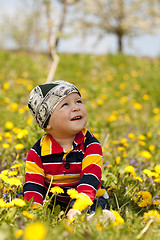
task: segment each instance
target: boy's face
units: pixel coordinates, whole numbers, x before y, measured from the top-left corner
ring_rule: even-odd
[[[76,93],[71,93],[60,102],[55,109],[51,116],[48,124],[47,129],[51,131],[53,137],[58,138],[65,138],[74,136],[84,128],[87,122],[87,112],[82,100],[80,96]]]

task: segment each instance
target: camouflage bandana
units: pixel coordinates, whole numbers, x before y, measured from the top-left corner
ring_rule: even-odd
[[[76,86],[68,82],[62,80],[58,80],[53,82],[40,85],[39,85],[32,90],[29,97],[28,106],[35,120],[39,126],[40,128],[44,129],[47,127],[49,119],[57,105],[68,95],[72,93],[77,93],[81,96]]]

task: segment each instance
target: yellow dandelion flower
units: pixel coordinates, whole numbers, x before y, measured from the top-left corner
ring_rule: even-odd
[[[12,131],[17,134],[21,131],[21,129],[17,127],[14,127]]]
[[[121,159],[120,156],[117,156],[116,159],[116,164],[120,164],[119,163]]]
[[[114,214],[116,221],[111,224],[114,226],[119,225],[124,223],[124,220],[117,211],[112,210],[110,211]]]
[[[120,140],[122,144],[123,144],[127,143],[127,139],[125,138],[123,138]]]
[[[134,104],[133,102],[133,107],[138,110],[142,110],[142,108],[143,108],[141,104],[137,102],[135,102]]]
[[[152,174],[151,170],[147,169],[144,169],[143,172],[144,173],[149,177],[150,177],[152,176],[151,172]]]
[[[76,189],[69,189],[68,188],[67,193],[70,197],[71,198],[77,198],[79,193],[78,192]]]
[[[144,169],[143,172],[149,177],[158,177],[160,175],[158,173],[150,171],[149,169]]]
[[[139,202],[138,206],[141,207],[146,207],[147,206],[147,202],[144,200],[143,200]]]
[[[64,224],[64,228],[69,232],[72,233],[73,231],[73,230],[72,226],[68,224]],[[73,220],[74,222],[74,219]],[[70,221],[69,222],[70,224]]]
[[[0,199],[0,207],[3,208],[4,208],[6,203],[1,197]]]
[[[139,145],[143,146],[147,145],[145,144],[147,143],[141,140],[139,140]]]
[[[154,178],[154,182],[160,183],[160,177],[155,179]]]
[[[124,74],[123,77],[124,80],[128,80],[129,79],[129,75],[128,74]]]
[[[125,150],[125,147],[118,147],[117,150],[121,152]]]
[[[32,220],[34,217],[33,215],[26,211],[21,212],[23,213],[23,215],[27,217],[27,218]]]
[[[27,125],[31,125],[33,120],[33,117],[31,116],[29,116],[27,120]]]
[[[152,195],[147,191],[140,191],[140,197],[141,195],[143,199],[146,199],[151,200],[152,199]]]
[[[152,137],[152,133],[150,132],[148,132],[147,135],[148,138],[151,138]]]
[[[11,200],[11,202],[7,202],[5,203],[5,207],[10,208],[14,206],[14,204]]]
[[[108,99],[106,98],[108,97],[104,94],[100,94],[102,95],[100,97],[104,100]]]
[[[24,200],[17,198],[16,198],[12,200],[12,203],[15,203],[13,204],[20,207],[24,207],[26,204],[26,202]]]
[[[101,106],[102,104],[103,106],[104,102],[102,99],[98,99],[97,102],[97,104]]]
[[[20,108],[19,111],[19,113],[23,114],[25,111],[25,109],[24,108]]]
[[[14,176],[18,174],[18,171],[14,170],[15,171],[9,171],[8,174],[10,176]]]
[[[96,226],[96,228],[100,231],[102,231],[102,223],[98,222]]]
[[[148,147],[150,151],[154,151],[155,150],[155,146],[151,144],[152,145],[148,145],[150,146]]]
[[[12,136],[10,132],[5,132],[4,135],[6,138],[12,138]]]
[[[143,134],[141,134],[138,136],[139,140],[140,140],[144,141],[146,138]]]
[[[5,149],[7,149],[11,146],[7,143],[3,143],[5,144],[2,144],[2,147]]]
[[[57,186],[53,187],[52,187],[50,191],[50,192],[58,194],[64,193],[64,190],[61,188]]]
[[[13,192],[14,193],[15,192],[14,189],[10,188],[6,188],[6,190],[5,188],[3,192],[8,194],[9,192]]]
[[[157,122],[159,121],[160,117],[159,115],[155,115],[154,117],[154,121]]]
[[[23,166],[23,165],[19,163],[20,164],[15,164],[11,166],[11,170],[13,167],[13,169],[18,168],[22,166]]]
[[[0,173],[5,176],[8,175],[9,170],[7,168],[6,170],[4,170]]]
[[[160,200],[156,200],[152,202],[154,203],[153,204],[157,206],[160,205]]]
[[[143,100],[148,101],[150,97],[149,96],[148,94],[144,94],[143,96]]]
[[[155,172],[158,172],[156,173],[160,174],[160,165],[156,165],[154,168]]]
[[[15,238],[20,238],[23,234],[23,230],[22,229],[18,229],[15,233],[15,235],[14,233]]]
[[[110,122],[113,122],[117,120],[117,116],[113,115],[112,115],[108,117],[107,116],[107,120]]]
[[[130,174],[135,175],[136,174],[133,166],[130,165],[125,167],[125,171],[128,173],[132,173]]]
[[[2,174],[0,174],[0,178],[5,182],[8,183],[8,178],[9,180],[8,176],[6,176]]]
[[[27,88],[30,92],[33,88],[34,87],[30,84],[29,85],[28,83]]]
[[[127,84],[125,83],[121,83],[119,86],[120,89],[122,90],[126,88]]]
[[[93,203],[90,198],[85,195],[81,193],[80,194],[79,192],[78,197],[73,206],[73,209],[78,209],[76,210],[82,211],[87,208],[87,207],[92,205]]]
[[[122,157],[126,158],[127,156],[127,154],[125,150],[122,155]]]
[[[137,205],[140,207],[144,207],[148,205],[151,205],[152,203],[152,195],[147,191],[140,191],[139,196],[140,196],[142,197],[142,201]]]
[[[124,96],[120,99],[120,103],[122,103],[122,104],[127,102],[127,100],[128,100],[126,96]]]
[[[138,182],[143,182],[142,178],[138,176],[137,176],[132,177],[136,180],[140,181]]]
[[[24,231],[24,235],[26,240],[44,240],[46,236],[47,232],[46,228],[43,223],[39,222],[35,222],[31,224],[26,227]]]
[[[75,198],[77,199],[73,206],[73,209],[76,209],[80,211],[84,210],[85,208],[92,205],[93,203],[89,197],[82,193],[78,193],[78,191],[74,189],[69,189],[68,188],[67,193],[71,198]]]
[[[151,210],[149,211],[145,213],[144,212],[143,218],[144,222],[147,222],[151,219],[155,220],[153,221],[155,222],[159,224],[160,224],[160,213],[156,210]]]
[[[137,77],[138,73],[134,70],[131,71],[131,76],[136,77]],[[138,84],[134,86],[140,86]]]
[[[18,144],[16,144],[15,149],[20,150],[24,148],[24,145],[20,143]]]
[[[108,194],[111,190],[112,191],[118,187],[115,185],[113,186],[112,186],[108,188],[107,189]]]
[[[136,136],[132,133],[129,133],[128,136],[130,139],[134,139],[135,137]]]
[[[132,199],[136,204],[138,200],[139,199],[133,196]]]
[[[148,151],[143,151],[141,152],[141,156],[143,156],[145,158],[150,159],[152,156],[150,152]]]
[[[21,139],[25,136],[29,134],[28,130],[26,129],[21,129],[18,133],[16,137],[17,139]]]
[[[16,103],[11,103],[10,108],[10,109],[12,112],[16,112],[18,108],[18,104]]]
[[[10,84],[7,82],[6,81],[3,85],[3,89],[6,90],[8,90],[10,88]]]
[[[22,183],[19,178],[15,177],[10,177],[12,178],[8,178],[7,183],[11,185],[20,186],[22,185]]]
[[[3,183],[0,183],[0,190],[3,189]]]
[[[158,114],[159,112],[159,108],[154,108],[153,111],[154,114]]]
[[[4,103],[9,103],[10,101],[10,100],[7,96],[4,100]]]
[[[11,121],[7,121],[5,124],[5,127],[8,129],[13,129],[14,125]]]

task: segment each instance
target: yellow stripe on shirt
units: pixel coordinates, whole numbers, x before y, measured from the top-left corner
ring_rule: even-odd
[[[96,164],[102,168],[102,156],[95,154],[91,154],[93,155],[89,155],[85,157],[82,163],[82,170],[86,168],[88,166],[92,164]]]
[[[70,174],[72,175],[61,175],[53,176],[53,185],[54,183],[57,184],[62,184],[76,182],[80,180],[80,174],[75,174],[77,175],[73,174],[74,175]],[[46,174],[45,179],[47,182],[50,182],[51,178],[51,175]]]
[[[51,144],[52,144],[50,139],[48,135],[44,135],[46,136],[43,136],[40,143],[41,147],[41,156],[50,155],[51,153]]]
[[[25,168],[26,172],[31,173],[38,173],[43,175],[44,177],[44,172],[36,163],[32,162],[26,162],[26,170]]]

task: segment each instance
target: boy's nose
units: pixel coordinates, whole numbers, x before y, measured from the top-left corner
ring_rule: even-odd
[[[78,111],[80,109],[78,105],[76,104],[75,103],[72,107],[72,111]]]

